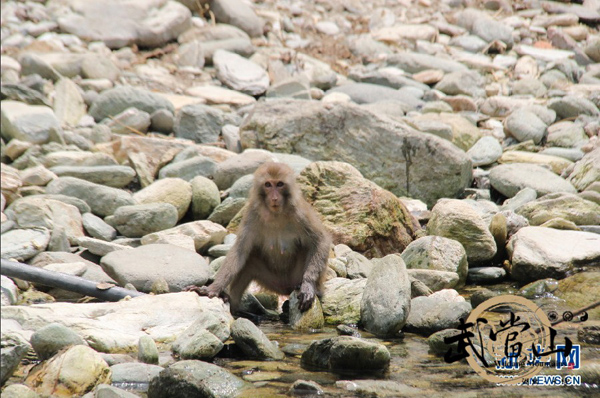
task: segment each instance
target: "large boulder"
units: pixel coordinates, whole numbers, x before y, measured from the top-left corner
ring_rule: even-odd
[[[295,153],[310,159],[337,160],[350,163],[363,173],[366,178],[399,196],[407,196],[420,199],[432,206],[440,197],[454,197],[471,184],[471,162],[466,153],[444,139],[428,134],[422,134],[403,124],[373,113],[362,107],[348,103],[323,104],[319,102],[282,99],[257,104],[245,123],[239,128],[243,148],[257,147],[267,149],[274,152]]]

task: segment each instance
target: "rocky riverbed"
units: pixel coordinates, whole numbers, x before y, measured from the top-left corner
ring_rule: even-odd
[[[2,276],[2,397],[131,397],[410,396],[596,396],[600,383],[600,308],[557,326],[559,342],[567,337],[581,346],[581,368],[570,372],[582,377],[581,387],[496,386],[480,377],[465,361],[446,363],[444,339],[484,300],[506,293],[531,298],[545,313],[575,311],[600,300],[600,2],[469,0],[285,0],[179,0],[53,0],[1,2],[1,121],[2,259],[28,264],[52,275],[77,276],[105,290],[117,285],[142,294],[116,302],[105,302],[60,288]],[[235,234],[257,166],[268,161],[286,162],[294,169],[304,196],[316,208],[333,239],[323,299],[305,313],[298,313],[295,293],[288,300],[252,286],[242,306],[259,317],[258,326],[243,318],[234,319],[223,301],[181,291],[185,286],[209,283],[237,238]]]

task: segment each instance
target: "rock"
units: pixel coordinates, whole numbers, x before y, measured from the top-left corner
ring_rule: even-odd
[[[168,229],[173,227],[177,224],[178,216],[177,210],[171,203],[149,203],[149,204],[126,206],[119,207],[112,216],[107,217],[107,221],[119,231],[119,233],[127,237],[142,237],[148,234]]]
[[[436,57],[431,55],[411,52],[405,51],[387,57],[387,64],[396,66],[408,73],[416,73],[433,69],[438,69],[448,73],[467,70],[467,67],[461,63],[453,60]]]
[[[67,78],[61,78],[55,85],[56,94],[53,105],[54,113],[58,121],[62,125],[76,126],[81,119],[86,113],[86,107],[82,96],[76,83]]]
[[[441,290],[429,296],[425,296],[417,297],[411,300],[411,310],[404,330],[427,336],[439,331],[450,328],[454,328],[459,325],[459,318],[465,319],[471,311],[471,305],[468,303],[453,290]]]
[[[145,47],[160,47],[172,40],[189,28],[191,24],[191,13],[189,9],[177,2],[171,1],[156,3],[151,2],[131,3],[124,4],[114,0],[101,5],[89,3],[81,4],[75,4],[57,19],[61,31],[74,34],[89,41],[101,41],[111,48],[121,48],[135,44]]]
[[[178,336],[172,347],[173,352],[177,353],[184,359],[203,359],[208,360],[213,358],[223,347],[223,343],[230,337],[230,329],[229,322],[225,322],[225,319],[217,317],[208,312],[204,312],[194,323]]]
[[[275,161],[274,155],[266,151],[258,150],[249,150],[234,156],[218,164],[217,168],[216,168],[214,180],[219,189],[227,189],[237,180],[245,175],[254,173],[261,164],[272,161]]]
[[[136,173],[130,166],[53,166],[50,171],[60,177],[68,176],[77,178],[98,184],[116,188],[122,188],[128,185],[136,175]]]
[[[369,277],[372,271],[374,266],[372,262],[365,257],[359,253],[353,251],[349,251],[349,252],[339,256],[337,259],[343,263],[345,270],[346,277],[349,279],[365,278]],[[347,249],[351,250],[350,248]]]
[[[150,382],[148,393],[148,398],[185,398],[190,396],[207,397],[220,397],[227,398],[236,396],[240,390],[245,386],[245,382],[226,370],[216,365],[197,360],[186,360],[175,363],[169,366]]]
[[[114,158],[107,154],[101,153],[82,152],[74,151],[55,151],[44,156],[42,160],[43,165],[49,168],[57,166],[81,166],[85,167],[94,166],[112,166],[117,164]]]
[[[296,99],[311,100],[310,88],[307,81],[292,78],[274,84],[270,86],[266,93],[266,97],[271,98],[277,98],[288,97]]]
[[[561,175],[563,171],[570,167],[573,163],[566,159],[558,157],[530,152],[513,150],[515,151],[505,151],[498,161],[505,164],[512,163],[517,163],[526,164],[524,163],[538,164],[546,167],[550,169],[556,174]]]
[[[402,91],[380,85],[367,83],[350,83],[330,89],[327,93],[343,93],[349,95],[351,100],[358,104],[370,104],[382,101],[395,101],[400,103],[402,112],[406,112],[417,109],[417,107],[422,106],[423,102],[415,96]]]
[[[44,228],[38,228],[36,229],[13,229],[2,234],[1,245],[1,258],[6,259],[11,259],[19,261],[24,261],[29,259],[44,251],[46,248],[50,240],[50,232]]]
[[[525,109],[517,109],[510,114],[506,119],[506,128],[509,133],[520,142],[523,142],[529,140],[533,140],[536,145],[540,143],[546,132],[546,124],[532,112]]]
[[[105,384],[99,384],[95,389],[95,393],[94,397],[103,397],[105,396],[123,398],[134,398],[138,396],[123,389],[118,388]],[[89,393],[83,396],[87,398],[87,396],[92,393]]]
[[[361,301],[363,292],[367,282],[366,278],[351,280],[344,278],[334,278],[325,282],[322,304],[325,319],[328,324],[357,324],[360,320]]]
[[[23,170],[19,173],[23,184],[23,186],[45,186],[52,180],[57,178],[57,175],[44,167],[45,166],[39,166],[31,167]]]
[[[213,178],[217,164],[213,159],[200,155],[188,159],[180,161],[174,161],[170,164],[162,168],[159,173],[159,178],[178,178],[189,181],[198,176],[209,177]]]
[[[19,228],[44,228],[51,231],[56,228],[63,228],[68,238],[72,241],[84,235],[83,231],[82,218],[77,208],[71,205],[51,199],[43,198],[39,198],[35,195],[15,200],[4,212],[9,213]]]
[[[577,190],[582,191],[588,189],[588,187],[596,181],[600,181],[600,148],[596,148],[596,149],[586,154],[580,161],[576,163],[571,173],[568,178],[568,180]]]
[[[224,256],[226,256],[233,246],[233,244],[221,244],[213,246],[208,250],[208,255],[212,257],[218,258]]]
[[[402,396],[418,396],[423,390],[398,382],[390,380],[365,380],[361,379],[352,381],[340,380],[335,383],[336,387],[340,388],[353,394],[359,394],[359,396],[371,396],[376,395],[393,397]]]
[[[142,363],[130,362],[132,363],[118,363],[111,366],[112,378],[112,383],[120,385],[147,384],[164,369],[160,366]]]
[[[210,247],[216,244],[222,243],[224,238],[227,233],[226,229],[220,225],[207,220],[191,222],[182,224],[170,229],[146,235],[142,239],[142,244],[145,245],[153,243],[167,243],[171,238],[184,237],[191,239],[191,250],[202,252],[206,250]]]
[[[434,26],[419,24],[394,24],[393,26],[380,28],[371,33],[374,39],[384,42],[391,43],[399,43],[403,40],[409,40],[416,41],[418,40],[433,41],[438,37],[438,31]]]
[[[568,95],[563,97],[553,99],[548,102],[547,107],[556,111],[558,119],[564,119],[581,115],[598,116],[600,112],[597,106],[591,101],[585,98],[579,97],[572,95]]]
[[[418,226],[402,202],[394,195],[362,177],[360,173],[350,165],[339,162],[315,162],[306,167],[297,179],[306,199],[323,215],[323,223],[332,236],[335,242],[346,244],[354,250],[369,256],[379,256],[396,252],[407,246],[412,240]]]
[[[558,230],[550,228],[538,227],[526,227],[519,230],[509,241],[507,249],[512,265],[510,272],[512,278],[522,282],[530,282],[538,279],[549,278],[561,279],[573,271],[574,268],[600,263],[600,237],[596,234],[587,232]]]
[[[51,264],[68,264],[85,263],[86,269],[81,276],[82,277],[88,280],[103,283],[111,283],[115,284],[116,282],[105,273],[99,265],[85,259],[78,255],[66,252],[43,252],[34,257],[28,264],[39,267],[44,267]]]
[[[426,236],[413,241],[402,253],[402,257],[408,269],[413,270],[418,269],[442,271],[455,273],[457,276],[456,281],[459,288],[465,282],[468,267],[466,251],[458,241],[438,236]],[[424,283],[428,286],[430,284]]]
[[[483,88],[485,80],[477,71],[457,71],[445,75],[438,84],[434,88],[448,95],[458,95],[462,94],[477,98],[478,97],[485,97],[485,91]]]
[[[242,198],[248,198],[252,187],[254,182],[254,177],[252,173],[247,175],[239,178],[234,182],[232,186],[225,191],[228,195],[228,197],[237,198],[241,197]]]
[[[431,270],[427,269],[408,269],[407,271],[412,283],[412,298],[428,294],[420,288],[424,287],[430,290],[429,294],[436,291],[453,288],[460,285],[459,277],[457,273],[453,272]],[[415,280],[423,284],[417,288],[415,285]]]
[[[86,232],[91,236],[95,238],[104,240],[109,242],[115,240],[117,235],[117,231],[113,227],[109,225],[100,218],[91,213],[83,213],[82,218],[83,226]]]
[[[547,91],[546,87],[540,80],[533,78],[524,78],[513,83],[512,89],[513,95],[531,95],[537,98],[544,97]]]
[[[497,161],[502,155],[502,146],[495,137],[486,136],[481,138],[467,151],[467,155],[470,157],[474,167],[490,165]]]
[[[150,114],[160,109],[166,109],[174,114],[174,108],[170,101],[159,95],[146,90],[129,86],[120,86],[101,93],[89,109],[89,114],[98,122],[110,116],[115,116],[131,107],[135,108]]]
[[[229,125],[225,125],[222,129],[221,133],[227,149],[233,152],[238,153],[242,152],[239,133],[239,129],[237,126]]]
[[[90,207],[92,212],[97,215],[102,217],[112,215],[117,208],[122,206],[135,204],[135,200],[129,193],[119,189],[105,186],[72,177],[61,177],[49,183],[46,189],[46,193],[51,194],[57,194],[71,196],[84,200]]]
[[[131,249],[131,247],[110,242],[107,242],[103,240],[86,237],[79,237],[76,243],[80,246],[87,249],[91,253],[96,255],[100,257],[104,256],[111,252]]]
[[[176,137],[189,139],[199,143],[214,143],[218,141],[222,126],[226,124],[231,124],[238,125],[238,120],[233,115],[227,114],[221,110],[207,105],[199,104],[191,104],[185,106],[179,110],[176,117],[173,130]]]
[[[219,80],[232,89],[254,96],[262,94],[266,91],[269,86],[269,76],[260,66],[234,53],[224,50],[217,50],[214,54],[213,59],[213,63],[216,69]]]
[[[505,164],[496,166],[491,169],[489,177],[492,186],[506,197],[512,197],[523,188],[533,188],[537,193],[539,197],[549,193],[560,192],[576,193],[576,189],[567,181],[543,167],[537,165],[522,163],[515,163],[511,164]]]
[[[149,291],[147,283],[163,277],[167,282],[171,291],[179,291],[190,285],[202,286],[207,282],[209,275],[208,263],[199,255],[190,251],[172,245],[158,244],[147,244],[134,249],[111,252],[101,259],[101,265],[109,275],[115,279],[122,286],[128,283],[132,283],[138,291]],[[136,265],[141,263],[145,265],[142,269]]]
[[[174,123],[174,116],[172,112],[167,109],[162,108],[155,111],[150,115],[151,119],[151,130],[154,131],[165,134],[169,134],[173,131]]]
[[[81,345],[75,345],[64,352],[54,357],[29,373],[25,383],[38,393],[44,396],[52,395],[57,391],[64,391],[64,393],[79,396],[90,390],[95,386],[102,383],[110,383],[111,373],[110,369],[106,363],[99,354],[91,348]]]
[[[37,144],[43,144],[49,141],[52,136],[58,134],[61,130],[60,124],[52,109],[46,106],[40,105],[29,105],[15,101],[6,100],[2,101],[1,116],[1,125],[2,137],[7,140],[16,139]]]
[[[178,220],[184,216],[190,205],[192,197],[192,189],[190,183],[179,178],[164,178],[153,183],[147,187],[137,192],[133,196],[133,200],[140,204],[163,203],[168,203],[174,206],[177,210],[178,216]]]
[[[181,44],[177,51],[177,65],[181,67],[192,67],[202,69],[205,63],[204,50],[201,41],[197,40],[193,40],[186,43]]]
[[[326,369],[333,371],[348,371],[352,370],[364,372],[374,372],[383,370],[388,367],[390,360],[390,353],[384,345],[349,336],[343,336],[320,340],[313,341],[307,349],[302,355],[301,362],[303,367]]]
[[[113,134],[118,134],[122,135],[134,132],[145,134],[148,130],[151,123],[151,119],[150,114],[133,107],[130,107],[114,116],[110,116],[110,120],[106,120],[102,123],[108,126]]]
[[[292,395],[300,396],[313,395],[319,396],[324,394],[322,387],[317,383],[312,381],[300,380],[296,380],[290,388],[289,393]]]
[[[289,301],[289,325],[295,330],[306,331],[310,331],[322,329],[324,325],[324,319],[322,307],[319,298],[315,298],[310,308],[303,312],[300,311],[299,306],[298,291],[294,290],[290,296]]]
[[[31,337],[31,344],[40,360],[47,360],[64,348],[75,345],[85,345],[84,340],[75,332],[61,324],[57,323],[51,323],[37,330]]]
[[[298,103],[292,100],[272,100],[267,105],[257,104],[252,114],[241,128],[240,133],[243,147],[261,147],[275,152],[296,153],[310,159],[333,159],[349,162],[358,168],[366,178],[397,195],[418,198],[432,205],[440,197],[453,196],[470,184],[471,174],[471,163],[465,153],[459,150],[446,141],[433,136],[419,133],[405,126],[380,117],[355,105],[349,104],[338,104],[329,110],[327,104],[313,103]],[[368,149],[363,145],[352,146],[347,144],[360,141],[356,135],[358,131],[369,136],[370,143],[377,143]],[[386,165],[381,165],[381,159],[387,159]],[[431,174],[436,176],[435,182],[430,179]],[[269,131],[269,140],[263,135]],[[346,149],[342,152],[338,151],[341,147]]]
[[[220,196],[218,186],[211,180],[202,176],[197,176],[190,181],[192,189],[192,194],[191,209],[193,218],[199,220],[206,219],[220,203]]]
[[[529,299],[536,299],[541,297],[550,293],[554,293],[558,287],[558,280],[551,278],[546,278],[528,284],[522,287],[518,294]]]
[[[242,198],[226,198],[225,200],[215,207],[213,211],[208,218],[208,220],[224,226],[228,225],[233,218],[240,212],[246,203],[246,199]]]
[[[1,278],[1,306],[15,305],[19,299],[18,289],[14,282],[6,276],[2,275]]]
[[[245,355],[251,358],[264,359],[274,359],[279,360],[283,359],[284,355],[275,344],[269,341],[262,331],[251,322],[244,318],[239,318],[232,324],[231,331],[231,336],[234,340],[237,346],[243,351]]]
[[[209,104],[228,104],[234,106],[241,106],[253,104],[257,101],[255,98],[249,95],[238,92],[239,91],[232,90],[217,86],[201,85],[203,86],[195,86],[186,90],[186,94],[204,99]]]
[[[548,128],[547,144],[550,146],[555,146],[565,148],[573,148],[578,147],[587,142],[588,138],[586,135],[582,126],[569,121],[562,121],[554,124]]]
[[[380,259],[373,260],[375,265],[368,278],[361,302],[361,322],[366,330],[378,336],[395,336],[404,325],[410,310],[411,286],[404,262],[399,254],[393,254]]]
[[[143,336],[139,338],[138,349],[138,360],[143,363],[149,364],[153,364],[157,365],[159,360],[159,353],[155,341],[149,336]]]
[[[427,226],[427,233],[430,235],[437,235],[456,240],[462,244],[466,252],[469,263],[474,263],[483,262],[491,259],[495,255],[497,248],[494,240],[480,214],[465,202],[459,200],[445,199],[439,201],[432,210],[432,214],[429,222]]]
[[[260,19],[249,5],[233,0],[215,0],[211,2],[211,11],[213,11],[218,22],[232,25],[238,27],[252,37],[258,37],[263,35],[263,28],[264,22]]]
[[[2,393],[5,398],[39,398],[39,395],[32,390],[26,386],[22,384],[12,384],[5,387]]]
[[[467,279],[469,283],[478,285],[483,284],[493,284],[501,282],[506,276],[506,272],[503,268],[495,267],[477,267],[475,268],[469,268],[468,273]]]
[[[583,272],[572,275],[562,280],[558,281],[558,286],[554,293],[559,299],[564,300],[567,307],[572,311],[589,306],[600,299],[598,292],[595,288],[600,280],[600,272],[594,271],[592,272]],[[597,319],[597,316],[600,315],[600,311],[597,307],[589,310],[588,315],[593,319]]]
[[[2,385],[11,377],[18,367],[21,361],[25,356],[29,349],[29,345],[24,342],[21,344],[8,344],[2,348],[0,356],[1,360],[1,368],[0,381]],[[5,389],[2,394],[5,395]]]
[[[559,218],[575,223],[577,225],[600,225],[600,205],[589,200],[585,200],[577,195],[568,193],[552,193],[544,196],[538,199],[525,204],[516,209],[517,214],[524,216],[532,226],[538,226],[552,219]]]

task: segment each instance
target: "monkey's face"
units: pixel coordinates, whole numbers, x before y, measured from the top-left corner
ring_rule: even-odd
[[[282,212],[285,207],[288,194],[288,190],[287,185],[284,181],[276,179],[269,179],[264,182],[262,189],[265,195],[263,195],[266,207],[273,213],[278,214]]]

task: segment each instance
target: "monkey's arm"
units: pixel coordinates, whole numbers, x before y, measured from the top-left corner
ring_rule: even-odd
[[[320,283],[321,275],[325,270],[329,254],[331,241],[329,237],[323,230],[310,230],[307,251],[306,266],[298,297],[299,299],[299,307],[301,311],[309,310],[320,287],[316,288]]]
[[[240,274],[244,267],[252,250],[253,243],[249,231],[242,231],[242,233],[238,234],[238,239],[230,251],[229,251],[223,264],[219,269],[212,284],[206,288],[208,295],[212,297],[220,295],[230,284],[236,275]]]

